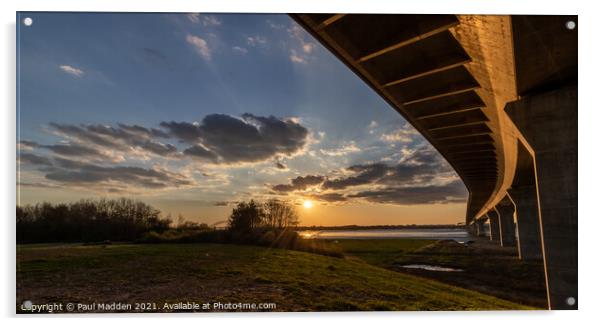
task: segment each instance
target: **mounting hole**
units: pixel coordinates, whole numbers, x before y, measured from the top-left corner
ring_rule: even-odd
[[[23,24],[26,26],[30,26],[34,23],[33,22],[32,18],[28,17],[27,17],[23,19]]]
[[[565,25],[567,29],[572,30],[576,28],[576,24],[575,21],[570,20],[568,21],[567,21]]]
[[[567,305],[572,306],[574,306],[576,303],[576,299],[573,297],[568,297],[566,300]]]

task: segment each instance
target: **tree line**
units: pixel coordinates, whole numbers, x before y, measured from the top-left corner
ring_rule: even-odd
[[[167,218],[163,218],[160,211],[143,202],[124,198],[118,199],[105,199],[95,200],[87,199],[72,203],[64,204],[43,203],[34,205],[17,206],[16,213],[17,242],[21,243],[34,242],[82,242],[111,240],[112,241],[126,241],[135,239],[150,231],[162,232],[170,228],[171,220]]]
[[[181,215],[175,224],[169,215],[163,216],[161,211],[141,201],[124,198],[118,199],[86,199],[71,203],[52,204],[47,202],[33,205],[17,206],[16,211],[17,243],[68,242],[133,241],[148,238],[149,233],[158,240],[168,237],[172,239],[186,237],[194,239],[214,239],[231,242],[253,242],[258,239],[269,240],[298,225],[298,214],[294,206],[287,202],[272,199],[263,203],[252,200],[238,203],[233,209],[228,220],[228,225],[225,231],[214,230],[206,224],[184,221]]]

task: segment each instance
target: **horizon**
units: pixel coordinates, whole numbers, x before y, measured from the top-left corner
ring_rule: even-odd
[[[285,14],[144,14],[31,13],[34,25],[19,28],[19,87],[17,204],[69,202],[92,197],[126,197],[141,200],[172,216],[183,215],[186,220],[210,224],[227,218],[234,203],[241,200],[277,198],[296,203],[302,225],[342,226],[347,225],[455,224],[465,220],[467,190],[455,172],[435,149],[389,105]]]

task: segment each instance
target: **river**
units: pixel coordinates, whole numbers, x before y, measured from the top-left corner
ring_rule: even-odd
[[[458,241],[466,241],[469,237],[466,231],[461,229],[360,229],[356,230],[313,230],[299,231],[300,236],[309,239],[394,239],[398,238],[417,239],[452,239]]]

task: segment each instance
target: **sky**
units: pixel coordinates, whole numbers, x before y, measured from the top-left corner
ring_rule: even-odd
[[[417,131],[359,78],[285,14],[199,14],[149,13],[145,14],[21,13],[19,19],[32,18],[32,26],[18,26],[18,104],[17,125],[18,157],[18,205],[42,202],[70,202],[85,198],[127,197],[142,200],[173,216],[180,214],[186,219],[210,224],[225,220],[237,201],[276,198],[298,205],[302,225],[445,224],[463,222],[468,192],[454,171]]]

